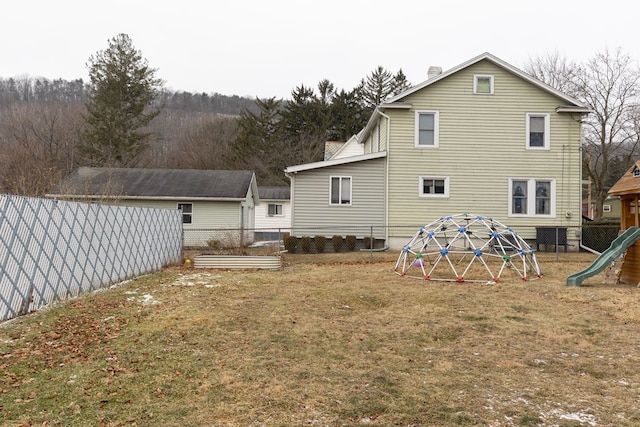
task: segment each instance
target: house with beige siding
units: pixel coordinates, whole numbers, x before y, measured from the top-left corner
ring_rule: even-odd
[[[591,111],[578,101],[533,78],[519,69],[488,53],[484,53],[447,71],[431,73],[427,80],[384,102],[376,108],[366,126],[356,137],[363,154],[288,167],[285,172],[291,182],[292,230],[295,235],[308,234],[312,228],[324,228],[326,236],[348,229],[362,238],[373,232],[391,248],[400,248],[423,225],[444,216],[467,212],[494,218],[516,229],[523,227],[525,238],[535,238],[535,227],[569,227],[575,234],[568,239],[576,240],[581,221],[581,118]]]
[[[62,180],[46,197],[59,199],[117,204],[129,206],[182,210],[183,220],[184,242],[185,246],[207,246],[208,242],[216,240],[222,245],[236,245],[249,243],[254,240],[255,218],[255,207],[259,202],[259,194],[254,171],[229,170],[146,169],[142,168],[99,168],[81,167]]]

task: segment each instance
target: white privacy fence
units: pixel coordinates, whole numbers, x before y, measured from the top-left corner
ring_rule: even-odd
[[[160,270],[163,266],[180,261],[182,256],[182,216],[180,211],[70,202],[6,195],[0,195],[0,321],[28,313],[54,301],[76,296],[81,293],[96,290],[141,274]]]

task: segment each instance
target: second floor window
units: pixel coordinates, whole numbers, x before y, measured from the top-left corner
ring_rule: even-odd
[[[526,149],[550,149],[550,137],[549,114],[543,113],[526,113]]]
[[[417,111],[416,114],[415,146],[418,147],[430,148],[437,147],[439,143],[438,138],[439,140],[439,114],[435,111]]]

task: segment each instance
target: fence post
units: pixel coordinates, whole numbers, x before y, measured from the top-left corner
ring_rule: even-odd
[[[370,260],[372,263],[373,259],[373,226],[370,226]]]

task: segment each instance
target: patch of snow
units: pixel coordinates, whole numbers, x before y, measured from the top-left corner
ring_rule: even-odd
[[[554,409],[545,414],[548,415],[558,417],[558,418],[568,420],[577,421],[581,423],[585,423],[591,426],[596,426],[597,424],[595,417],[591,414],[585,413],[568,413],[560,409]]]

